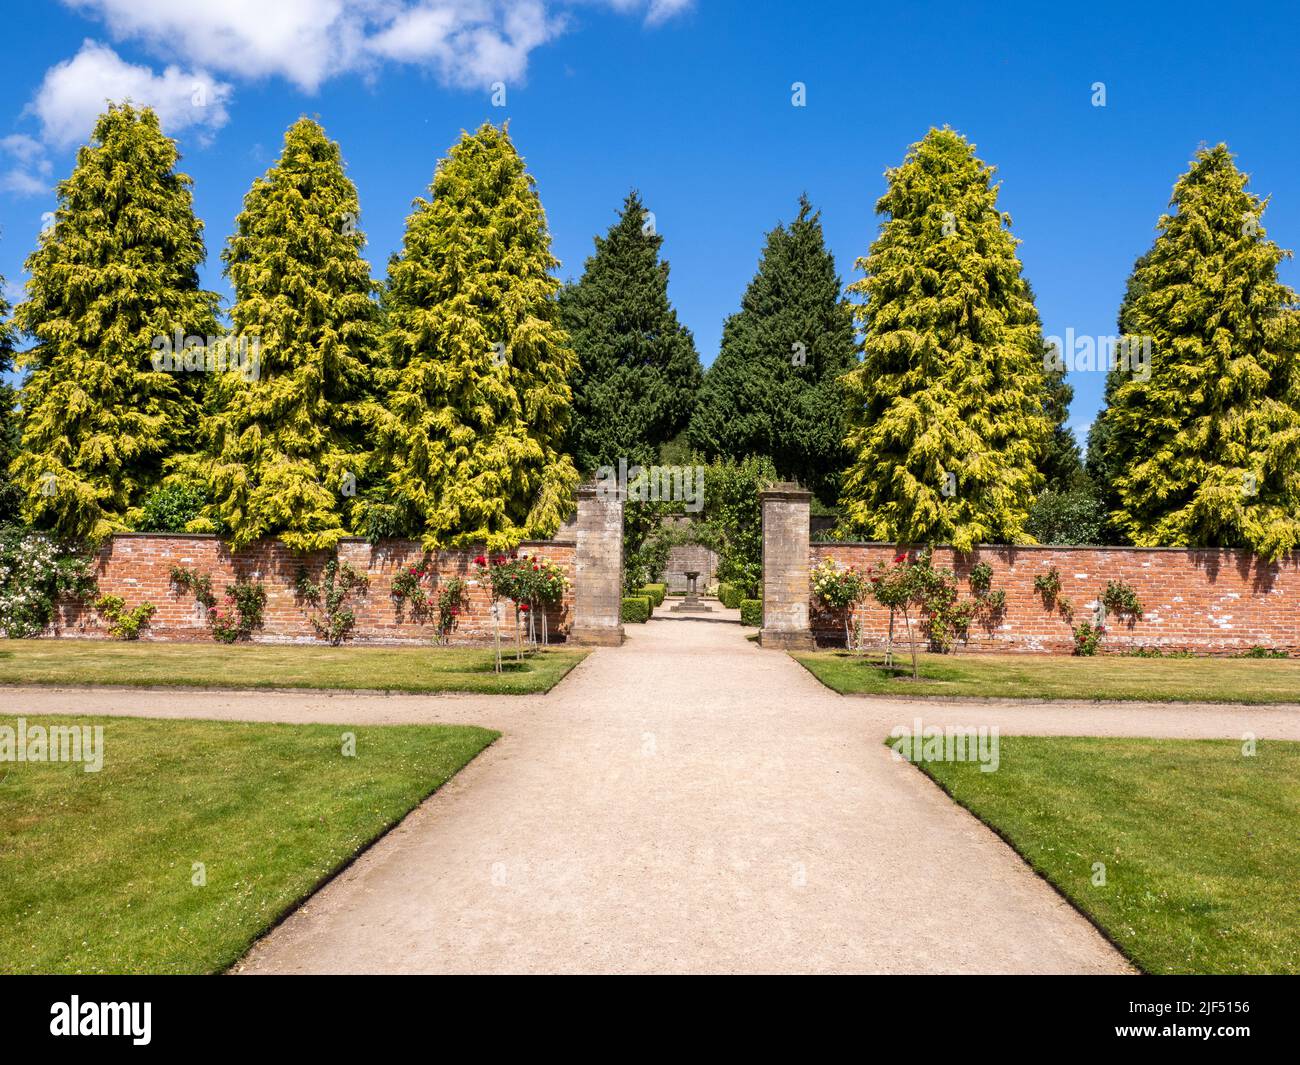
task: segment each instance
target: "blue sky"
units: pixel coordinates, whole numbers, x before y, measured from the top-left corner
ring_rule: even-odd
[[[1048,334],[1109,335],[1131,262],[1149,245],[1173,184],[1200,143],[1228,142],[1258,194],[1273,197],[1263,225],[1284,248],[1300,247],[1300,141],[1294,5],[1160,4],[766,4],[697,0],[218,0],[193,5],[164,0],[50,0],[9,11],[10,45],[1,77],[10,113],[0,116],[0,266],[12,300],[19,295],[24,260],[103,98],[123,94],[156,105],[181,146],[210,248],[205,284],[229,294],[216,258],[249,183],[275,159],[285,128],[301,114],[317,116],[342,149],[360,193],[368,256],[377,273],[398,246],[411,199],[425,191],[437,159],[464,129],[505,118],[540,187],[565,279],[576,275],[630,187],[640,188],[665,240],[673,298],[707,365],[754,269],[765,231],[791,216],[803,190],[820,210],[841,275],[848,283],[877,229],[873,206],[884,187],[883,175],[930,126],[949,124],[971,138],[1002,180],[1001,205],[1009,213]],[[1101,401],[1102,375],[1073,373],[1072,427],[1085,430]],[[791,106],[793,82],[806,85],[806,107]],[[491,84],[506,85],[506,107],[493,107]],[[1288,261],[1282,278],[1300,287],[1300,268]],[[1105,85],[1105,107],[1093,106],[1095,82]]]

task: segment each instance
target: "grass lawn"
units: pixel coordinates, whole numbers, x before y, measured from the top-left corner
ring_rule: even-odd
[[[842,694],[992,697],[1051,699],[1237,702],[1244,703],[1300,702],[1300,659],[1144,658],[1114,656],[1081,657],[977,654],[965,656],[927,654],[919,655],[920,681],[911,680],[910,655],[896,655],[897,670],[884,670],[880,653],[857,658],[843,651],[795,653],[794,657],[825,685]]]
[[[1296,834],[1300,818],[1300,742],[1259,742],[1255,757],[1243,757],[1241,741],[1005,737],[1000,740],[1000,767],[984,774],[974,762],[924,762],[921,767],[962,804],[1004,836],[1023,857],[1101,927],[1142,970],[1161,974],[1300,973],[1300,854]],[[1094,863],[1105,863],[1105,886],[1093,886]]]
[[[522,694],[548,691],[587,654],[581,650],[549,649],[530,653],[520,665],[513,661],[513,650],[506,656],[506,672],[494,674],[492,650],[479,648],[393,647],[136,642],[100,640],[46,639],[0,641],[0,684],[55,685],[196,686],[200,687],[373,689],[412,692],[469,692]]]
[[[114,718],[30,717],[26,724],[103,724],[104,763],[98,774],[69,763],[0,763],[0,973],[199,973],[220,971],[239,959],[256,937],[466,764],[499,734],[464,726],[303,726]],[[343,733],[355,734],[355,757],[343,756]],[[196,861],[206,866],[206,886],[193,885]],[[0,725],[16,726],[16,717],[0,715]]]

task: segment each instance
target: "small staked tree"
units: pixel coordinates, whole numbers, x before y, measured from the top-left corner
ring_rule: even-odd
[[[198,268],[205,258],[202,225],[194,215],[189,177],[175,170],[179,157],[175,142],[162,133],[155,112],[126,104],[111,106],[96,122],[90,143],[80,149],[71,175],[57,186],[58,204],[53,223],[27,261],[27,298],[15,308],[14,323],[35,341],[17,360],[31,371],[22,390],[22,453],[10,466],[25,520],[65,537],[99,541],[115,532],[134,528],[143,496],[162,479],[164,459],[191,448],[197,428],[202,375],[155,368],[155,357],[175,335],[206,337],[220,334],[216,316],[217,295],[199,288]]]
[[[281,158],[250,188],[223,257],[236,296],[232,312],[237,367],[221,374],[214,389],[214,413],[203,423],[207,450],[187,471],[203,483],[210,504],[191,529],[221,532],[236,549],[264,536],[275,536],[296,551],[329,549],[351,531],[351,508],[366,467],[364,432],[378,339],[377,310],[368,263],[360,256],[365,239],[358,226],[359,206],[356,188],[346,175],[340,151],[316,122],[302,117],[286,133]]]
[[[1300,318],[1296,293],[1277,278],[1278,264],[1290,255],[1268,238],[1260,220],[1266,204],[1247,190],[1248,178],[1238,170],[1225,144],[1201,150],[1174,187],[1171,212],[1160,219],[1155,244],[1136,266],[1122,316],[1126,351],[1150,345],[1149,372],[1129,372],[1112,380],[1096,463],[1113,477],[1113,522],[1133,543],[1145,546],[1249,546],[1271,560],[1300,545]]]
[[[563,447],[569,421],[574,355],[557,320],[555,266],[547,224],[534,183],[505,129],[486,124],[473,134],[465,134],[436,169],[429,199],[418,199],[408,221],[402,249],[390,264],[385,302],[387,371],[383,399],[374,412],[378,484],[362,503],[364,529],[372,536],[395,533],[420,536],[428,549],[486,543],[493,551],[552,534],[572,508],[579,475]]]
[[[1043,479],[1039,469],[1050,433],[1041,327],[1004,213],[998,210],[993,171],[974,155],[974,147],[956,132],[935,129],[911,149],[902,165],[888,173],[889,188],[876,207],[886,220],[867,257],[857,263],[867,276],[848,289],[867,298],[857,313],[864,336],[863,361],[844,377],[852,420],[846,441],[853,460],[841,489],[847,527],[872,539],[915,544],[945,542],[965,551],[982,542],[1025,542],[1030,505]]]
[[[920,606],[922,594],[917,578],[918,571],[912,560],[904,554],[899,554],[891,564],[883,565],[869,574],[866,580],[866,588],[877,602],[890,611],[883,666],[890,669],[894,668],[893,646],[896,615],[901,615],[908,637],[913,679],[919,679],[919,663],[915,636],[911,618],[911,610]]]

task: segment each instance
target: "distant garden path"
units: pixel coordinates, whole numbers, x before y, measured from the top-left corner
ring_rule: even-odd
[[[471,722],[504,730],[504,737],[256,947],[239,968],[249,972],[405,972],[592,971],[1125,972],[1129,967],[1098,933],[997,838],[910,766],[894,761],[882,741],[895,723],[998,723],[1006,733],[1086,734],[1300,738],[1300,714],[1271,708],[940,704],[844,698],[825,689],[787,655],[757,649],[734,624],[662,615],[632,630],[623,648],[597,650],[549,695],[521,698],[336,694],[0,690],[0,709],[11,713],[94,712],[355,724],[402,722]]]

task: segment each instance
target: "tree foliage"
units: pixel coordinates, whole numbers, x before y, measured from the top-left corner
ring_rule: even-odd
[[[1131,374],[1131,366],[1123,365],[1117,359],[1107,372],[1102,405],[1088,433],[1085,469],[1093,484],[1102,513],[1103,534],[1108,542],[1129,543],[1125,533],[1114,524],[1111,516],[1119,507],[1117,482],[1122,469],[1126,445],[1113,438],[1118,430],[1109,416],[1118,389]],[[1139,258],[1129,276],[1117,319],[1119,336],[1137,334],[1130,327],[1130,310],[1146,284],[1146,265],[1150,251]]]
[[[764,456],[752,456],[739,461],[717,460],[705,469],[703,516],[708,545],[718,554],[717,579],[743,588],[746,599],[760,595],[762,580],[762,516],[759,492],[780,479],[772,460]]]
[[[690,427],[691,443],[709,458],[741,459],[750,455],[770,456],[780,477],[798,481],[830,501],[836,498],[840,474],[848,463],[844,443],[846,405],[839,378],[856,363],[852,313],[843,296],[833,257],[825,246],[820,216],[802,196],[795,221],[769,231],[757,271],[743,297],[740,311],[725,321],[719,354],[707,371]]]
[[[0,378],[0,528],[12,524],[20,518],[22,494],[12,480],[10,469],[20,450],[21,426],[17,409],[18,395],[16,389]],[[3,295],[4,279],[0,276],[0,374],[7,375],[14,369],[13,329],[8,321],[11,309]]]
[[[886,220],[868,255],[857,263],[867,276],[849,287],[867,300],[856,312],[864,335],[863,362],[844,377],[853,417],[847,440],[853,460],[841,492],[847,526],[877,539],[914,543],[948,542],[965,551],[980,542],[1022,542],[1029,539],[1026,524],[1050,433],[1040,323],[1019,262],[1007,215],[998,210],[993,171],[974,155],[974,147],[956,132],[934,129],[910,150],[902,166],[888,172],[889,188],[876,207]]]
[[[201,375],[156,370],[152,361],[159,337],[218,334],[215,294],[200,290],[197,269],[205,256],[201,224],[194,216],[189,178],[175,170],[179,157],[175,143],[163,134],[153,110],[111,105],[96,123],[91,142],[79,150],[73,174],[58,184],[55,220],[27,261],[27,299],[15,309],[14,322],[36,342],[18,361],[32,371],[23,388],[22,455],[10,467],[16,485],[23,495],[23,518],[62,536],[98,540],[134,526],[142,497],[161,479],[164,459],[192,446]]]
[[[1100,545],[1106,542],[1105,512],[1092,479],[1084,472],[1078,471],[1072,481],[1062,486],[1045,488],[1035,498],[1026,527],[1029,534],[1040,544]]]
[[[572,507],[578,475],[563,447],[569,421],[574,355],[558,323],[550,237],[535,184],[505,130],[485,123],[474,135],[465,134],[435,170],[430,199],[416,199],[400,253],[391,261],[385,303],[385,395],[374,411],[379,482],[359,507],[369,535],[418,535],[428,549],[484,543],[494,550],[553,534]]]
[[[604,237],[595,237],[595,253],[587,259],[581,279],[560,293],[561,320],[578,358],[572,374],[573,415],[568,444],[579,469],[589,473],[626,457],[630,464],[650,464],[658,460],[660,447],[686,428],[702,375],[691,332],[679,323],[668,296],[669,263],[659,258],[663,241],[637,191],[626,197],[619,219]]]
[[[191,527],[198,531],[221,531],[236,549],[264,536],[276,536],[295,551],[329,549],[351,531],[351,505],[365,467],[364,414],[371,385],[378,326],[369,265],[360,255],[365,239],[357,225],[359,206],[356,188],[345,173],[340,151],[316,122],[303,117],[287,130],[280,159],[250,188],[223,257],[236,296],[231,318],[246,363],[218,375],[212,415],[203,423],[207,454],[197,468],[211,503]]]
[[[1147,546],[1248,546],[1272,559],[1300,544],[1300,319],[1295,292],[1278,280],[1277,265],[1290,255],[1268,238],[1260,221],[1266,203],[1250,193],[1225,144],[1201,150],[1175,186],[1170,211],[1159,220],[1156,242],[1135,268],[1121,322],[1127,344],[1151,343],[1150,373],[1122,374],[1113,379],[1096,462],[1108,475],[1116,504],[1110,519],[1135,544]]]

